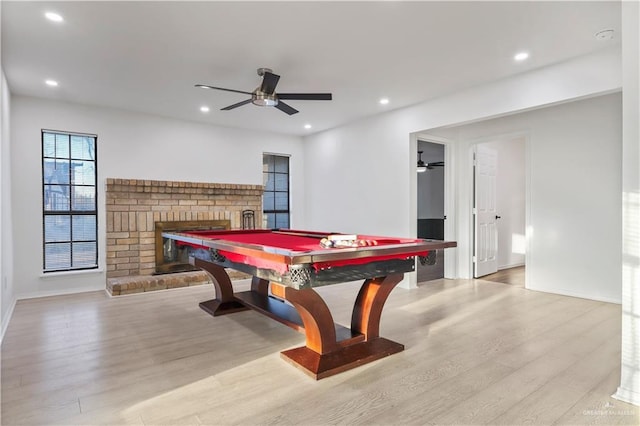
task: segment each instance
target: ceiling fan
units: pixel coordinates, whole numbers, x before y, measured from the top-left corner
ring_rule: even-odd
[[[418,151],[418,153],[417,172],[420,173],[424,172],[427,170],[432,170],[436,167],[444,167],[445,164],[444,161],[433,162],[429,163],[425,163],[421,158],[423,151]]]
[[[210,89],[220,90],[251,95],[251,98],[223,108],[220,110],[231,110],[249,103],[260,106],[273,106],[289,115],[300,112],[281,100],[332,100],[332,93],[276,93],[275,90],[280,76],[273,73],[271,69],[265,68],[258,68],[257,72],[259,76],[263,77],[261,85],[251,92],[211,86],[202,84],[196,84],[195,87]]]

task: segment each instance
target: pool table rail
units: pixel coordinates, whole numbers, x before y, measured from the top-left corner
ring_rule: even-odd
[[[456,246],[456,242],[435,240],[415,240],[414,242],[350,248],[335,248],[325,249],[320,247],[316,250],[295,250],[256,244],[228,241],[224,239],[224,235],[235,231],[226,231],[218,238],[199,236],[182,232],[162,232],[163,238],[168,238],[185,243],[217,250],[281,263],[291,265],[338,261],[343,260],[402,255],[412,256],[423,255],[430,251],[448,248]]]

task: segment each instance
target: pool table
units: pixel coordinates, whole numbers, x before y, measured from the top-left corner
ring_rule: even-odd
[[[282,357],[315,379],[321,379],[401,351],[405,346],[379,336],[380,319],[385,301],[392,290],[403,278],[404,273],[414,271],[416,256],[424,263],[435,259],[435,250],[456,247],[456,242],[358,235],[356,241],[363,245],[352,247],[324,248],[320,242],[329,235],[339,240],[341,234],[322,232],[278,229],[280,230],[232,230],[164,232],[163,237],[188,250],[190,263],[206,271],[212,276],[216,294],[215,299],[199,303],[202,309],[214,316],[252,309],[306,334],[306,345],[281,352]],[[350,328],[335,323],[327,305],[314,288],[327,285],[364,279],[354,305]],[[235,293],[225,268],[235,269],[253,276],[250,291]]]

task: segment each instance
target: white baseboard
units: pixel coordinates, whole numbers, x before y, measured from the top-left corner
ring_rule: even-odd
[[[640,393],[635,391],[618,387],[616,393],[612,397],[623,402],[629,403],[640,407]]]
[[[73,294],[89,292],[97,291],[101,291],[105,289],[104,283],[100,285],[93,287],[72,288],[59,290],[41,291],[26,293],[17,294],[16,299],[19,300],[30,299],[37,298],[55,296]]]
[[[619,299],[612,299],[604,297],[600,297],[584,294],[561,290],[545,290],[541,289],[533,288],[527,286],[526,289],[529,290],[558,295],[573,297],[595,301],[617,304],[620,305],[622,301]]]
[[[2,319],[2,326],[0,332],[0,344],[2,343],[5,333],[7,329],[16,305],[17,299],[14,297],[7,312],[3,318]]]

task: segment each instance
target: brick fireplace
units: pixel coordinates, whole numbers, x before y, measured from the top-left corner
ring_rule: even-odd
[[[181,286],[179,276],[184,277],[188,285],[196,284],[193,277],[199,275],[207,283],[208,277],[201,272],[174,274],[167,276],[156,276],[156,257],[162,255],[156,252],[156,247],[163,248],[156,240],[156,224],[166,227],[169,222],[175,229],[182,221],[188,226],[210,229],[221,227],[240,230],[243,226],[243,211],[254,211],[256,227],[262,225],[262,200],[263,186],[257,185],[206,183],[106,178],[107,289],[114,295]]]

